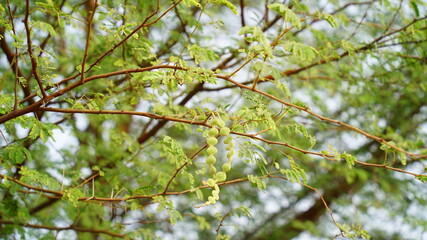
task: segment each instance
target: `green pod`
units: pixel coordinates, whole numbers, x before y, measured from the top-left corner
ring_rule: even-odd
[[[211,146],[207,148],[207,151],[208,155],[215,155],[217,152],[217,148],[212,146]]]
[[[228,136],[230,133],[230,129],[227,127],[221,127],[220,132],[221,135]]]
[[[222,182],[226,180],[226,173],[224,172],[218,172],[217,174],[216,172],[215,178],[217,181],[218,182]]]
[[[217,128],[213,127],[208,131],[209,138],[210,137],[216,137],[214,136],[218,135],[219,132]]]
[[[213,146],[217,144],[218,142],[217,138],[216,138],[212,136],[212,137],[207,138],[207,144],[211,146]]]
[[[206,160],[206,164],[211,165],[215,164],[216,160],[215,156],[211,155],[207,157]]]
[[[209,171],[210,176],[215,176],[216,172],[216,168],[215,167],[211,165]]]
[[[229,172],[231,169],[231,164],[229,163],[224,163],[222,166],[223,173],[224,172]]]

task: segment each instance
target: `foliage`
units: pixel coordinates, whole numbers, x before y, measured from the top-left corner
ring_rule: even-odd
[[[427,117],[427,64],[426,3],[418,0],[406,1],[296,1],[176,0],[68,0],[28,1],[6,0],[0,5],[0,92],[0,239],[290,239],[307,236],[311,239],[427,239],[426,201]]]

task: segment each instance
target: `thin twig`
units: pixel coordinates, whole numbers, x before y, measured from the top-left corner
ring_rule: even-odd
[[[101,114],[107,114],[130,115],[149,117],[149,118],[183,123],[208,127],[209,128],[213,127],[205,122],[207,121],[197,121],[173,117],[144,112],[117,110],[100,110],[78,109],[69,109],[49,108],[41,107],[38,111],[47,111],[65,113]],[[231,131],[231,134],[243,136],[264,142],[268,144],[284,146],[300,152],[306,154],[316,155],[330,160],[335,158],[335,155],[327,154],[305,150],[291,145],[287,143],[278,142],[265,139],[258,137],[254,134],[248,134],[239,132]],[[364,133],[364,135],[389,146],[397,151],[400,151],[408,155],[413,157],[426,158],[426,156],[419,154],[410,153],[402,149],[390,144],[383,139],[370,134],[350,125],[331,119],[320,116],[308,110],[304,110],[312,115],[322,119],[323,120],[339,124],[355,131],[360,131]],[[405,171],[401,169],[390,167],[386,165],[371,164],[363,162],[356,161],[356,163],[363,165],[388,169],[412,175],[416,177],[427,177],[427,175],[413,173]],[[263,94],[267,94],[258,90],[254,90]],[[249,90],[251,87],[244,86]],[[277,99],[280,103],[283,100]],[[302,108],[297,106],[295,107]]]
[[[26,31],[26,35],[28,48],[28,53],[29,53],[32,65],[32,74],[34,75],[43,97],[45,100],[47,97],[47,95],[45,91],[41,80],[38,74],[37,67],[37,61],[33,54],[32,49],[31,35],[31,31],[29,25],[29,19],[30,11],[29,4],[30,6],[29,0],[26,0],[26,10],[24,19],[24,23]]]
[[[51,230],[58,231],[69,230],[73,230],[77,232],[86,232],[103,234],[113,236],[113,237],[124,238],[126,237],[126,235],[110,232],[105,230],[93,229],[82,228],[71,225],[67,227],[59,227],[43,225],[35,224],[24,223],[20,223],[12,221],[4,220],[0,219],[0,224],[17,225],[30,228],[34,228]]]
[[[233,210],[230,211],[222,217],[218,226],[216,230],[215,230],[216,232],[217,237],[219,234],[220,229],[223,225],[224,227],[223,223],[227,217],[231,215],[233,212]]]
[[[98,6],[98,0],[95,0],[94,5],[89,7],[92,7],[92,9],[89,9],[90,13],[89,19],[87,25],[88,23],[87,30],[86,42],[83,59],[81,66],[81,79],[82,83],[84,81],[84,77],[86,60],[88,55],[88,51],[90,43],[92,26],[93,19],[96,11],[96,9]]]
[[[176,177],[180,171],[181,170],[190,162],[187,161],[183,164],[177,169],[176,170],[173,176],[171,177],[166,185],[165,190],[164,188],[163,194],[165,194],[168,190],[169,187],[172,182]],[[207,147],[206,143],[202,148],[200,148],[197,152],[193,154],[190,158],[192,160],[202,151]]]
[[[298,183],[305,187],[313,191],[318,195],[330,216],[334,224],[337,226],[341,233],[342,235],[342,232],[339,226],[334,217],[332,212],[328,206],[328,205],[323,196],[317,189],[308,185],[303,183]],[[269,178],[276,178],[283,179],[289,181],[289,179],[283,176],[273,175],[268,175]]]

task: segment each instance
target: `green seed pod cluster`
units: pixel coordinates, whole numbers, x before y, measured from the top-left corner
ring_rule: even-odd
[[[235,153],[233,140],[230,134],[230,128],[226,127],[225,123],[222,119],[218,118],[214,118],[211,122],[212,128],[207,131],[207,137],[206,141],[208,146],[207,150],[208,156],[206,159],[206,163],[209,168],[209,175],[212,177],[207,180],[207,184],[211,187],[215,187],[212,191],[212,196],[208,196],[208,202],[205,204],[215,204],[218,199],[219,201],[219,195],[220,191],[217,183],[226,181],[227,177],[227,172],[231,171],[231,165],[232,159]],[[217,172],[215,167],[216,159],[215,155],[218,151],[215,146],[218,142],[217,135],[221,135],[225,136],[224,143],[226,146],[227,153],[227,157],[228,161],[222,165],[222,171]]]
[[[216,159],[215,154],[216,154],[218,150],[215,146],[218,142],[217,135],[219,134],[219,130],[215,127],[220,123],[219,120],[221,119],[215,118],[212,122],[212,128],[207,131],[207,137],[206,141],[208,146],[207,150],[208,156],[206,159],[206,164],[208,165],[209,169],[209,175],[211,176],[215,176],[216,172],[216,168],[214,166]]]
[[[219,132],[217,128],[212,124],[213,125],[211,129],[209,129],[207,133],[208,137],[207,136],[206,142],[208,145],[209,146],[207,150],[205,151],[208,153],[208,157],[206,159],[206,163],[209,167],[209,174],[210,176],[214,176],[216,172],[216,168],[214,166],[216,159],[215,155],[218,151],[215,146],[218,142],[218,139],[215,137],[217,136]]]
[[[208,202],[205,204],[215,204],[218,199],[219,201],[219,196],[220,190],[217,184],[213,185],[214,189],[212,192],[212,196],[209,196],[208,198]],[[213,180],[212,178],[211,180]]]
[[[224,144],[226,144],[226,150],[228,151],[226,155],[228,162],[224,163],[222,166],[222,171],[225,173],[229,172],[231,169],[231,165],[234,155],[235,155],[234,144],[232,137],[228,135],[224,140]],[[228,130],[229,132],[229,129]]]

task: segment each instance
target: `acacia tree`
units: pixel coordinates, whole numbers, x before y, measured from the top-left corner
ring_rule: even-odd
[[[187,239],[287,239],[302,237],[398,239],[426,237],[427,225],[425,201],[427,176],[426,172],[427,76],[425,3],[419,0],[407,1],[331,1],[123,0],[73,0],[25,1],[5,0],[0,6],[1,86],[0,106],[1,154],[0,230],[4,239],[151,239],[156,238]]]

